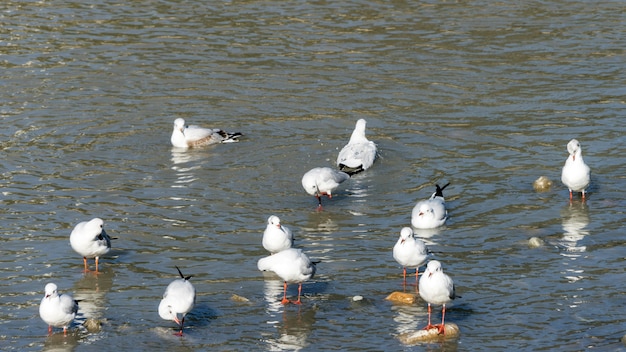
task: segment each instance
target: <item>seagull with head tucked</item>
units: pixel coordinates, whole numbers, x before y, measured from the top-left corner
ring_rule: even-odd
[[[64,335],[66,335],[68,326],[73,322],[78,310],[78,302],[74,300],[72,296],[67,294],[58,294],[57,285],[53,283],[48,283],[45,287],[45,294],[40,303],[39,312],[41,319],[48,324],[48,333],[52,334],[53,327],[62,327],[63,329]]]
[[[590,168],[584,161],[582,155],[582,148],[580,142],[575,139],[571,139],[567,145],[567,149],[570,154],[565,163],[562,169],[562,174],[561,179],[563,184],[567,186],[569,190],[570,200],[573,198],[573,192],[582,192],[582,199],[585,199],[586,189],[590,183]]]
[[[186,125],[185,120],[181,118],[177,118],[174,122],[174,126],[171,138],[171,143],[174,147],[181,148],[188,148],[199,147],[212,144],[221,143],[238,142],[238,138],[243,134],[239,133],[229,133],[219,129],[213,129],[205,128],[193,125]]]
[[[196,298],[196,292],[194,286],[189,282],[190,276],[185,277],[177,266],[176,268],[181,278],[171,282],[167,287],[158,308],[158,312],[161,318],[167,320],[172,320],[179,324],[180,330],[174,335],[182,336],[185,317],[192,309],[194,307]]]
[[[445,199],[442,192],[449,184],[449,183],[441,187],[436,184],[436,190],[429,199],[420,201],[415,205],[412,211],[411,224],[418,229],[429,229],[442,226],[447,221],[448,215],[445,203]]]
[[[70,244],[73,250],[82,256],[84,260],[84,271],[88,272],[87,258],[95,258],[96,272],[98,272],[99,257],[109,252],[111,248],[111,238],[105,231],[103,227],[103,220],[99,218],[95,218],[89,221],[80,222],[75,226],[70,235]]]
[[[266,229],[263,234],[262,243],[263,247],[272,254],[277,253],[281,251],[292,247],[294,239],[291,231],[288,227],[281,225],[281,219],[277,216],[273,215],[268,218]]]
[[[350,175],[366,170],[372,166],[377,156],[377,147],[375,143],[367,139],[365,135],[366,124],[366,120],[362,119],[359,119],[356,124],[355,128],[347,145],[342,148],[338,155],[337,161],[337,165],[341,171],[348,173]]]
[[[291,248],[269,256],[259,259],[257,266],[260,271],[272,271],[284,281],[284,293],[281,302],[283,304],[293,303],[294,304],[301,304],[301,299],[302,283],[312,278],[316,271],[316,262],[312,262],[301,249]],[[291,301],[286,298],[286,294],[288,283],[299,283],[297,301]]]
[[[302,176],[302,185],[307,193],[316,197],[318,201],[318,208],[321,208],[321,196],[325,194],[328,198],[332,198],[332,192],[342,183],[351,178],[347,173],[333,169],[329,167],[318,167],[310,170]]]

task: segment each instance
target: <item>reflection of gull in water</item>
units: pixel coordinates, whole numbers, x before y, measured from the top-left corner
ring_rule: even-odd
[[[561,213],[562,219],[562,225],[565,232],[559,244],[568,252],[584,252],[587,246],[579,245],[579,241],[583,240],[585,236],[589,234],[585,229],[589,223],[589,215],[586,203],[574,203],[568,205],[562,209]]]
[[[266,273],[266,278],[264,284],[264,297],[267,303],[266,308],[268,319],[267,324],[277,327],[278,332],[278,336],[271,334],[264,336],[264,340],[268,343],[268,351],[297,351],[309,345],[306,340],[311,331],[312,326],[315,320],[314,318],[316,310],[315,307],[309,308],[298,307],[297,309],[285,309],[285,307],[276,297],[281,295],[283,290],[283,281],[271,279],[273,274]]]
[[[114,272],[109,268],[107,268],[103,271],[101,271],[96,274],[88,273],[75,283],[73,287],[74,295],[75,299],[80,302],[80,312],[87,318],[100,319],[102,316],[107,304],[105,295],[112,289],[113,278]]]
[[[398,314],[393,318],[397,325],[396,330],[398,334],[412,332],[422,327],[417,326],[419,320],[418,317],[422,318],[425,314],[425,310],[423,306],[419,305],[393,305],[391,309]]]
[[[562,224],[564,232],[563,236],[558,242],[558,246],[564,250],[561,255],[575,261],[582,254],[579,254],[586,251],[586,246],[581,244],[585,237],[589,232],[585,229],[589,223],[589,216],[587,203],[570,203],[561,210]],[[582,274],[583,270],[580,269],[568,268],[566,278],[571,282],[577,281],[583,278]],[[566,261],[566,265],[570,264]]]
[[[318,212],[316,213],[311,213],[307,223],[300,228],[307,233],[312,233],[328,235],[335,233],[339,229],[338,225],[331,215],[327,213]]]
[[[78,342],[79,338],[81,338],[80,334],[68,334],[67,336],[63,336],[63,334],[53,334],[48,336],[44,344],[42,351],[45,352],[70,352],[74,350],[78,346]],[[81,307],[82,310],[82,304]]]
[[[172,156],[171,161],[175,164],[171,167],[177,174],[177,179],[172,187],[177,188],[184,187],[184,184],[190,183],[196,180],[196,178],[193,171],[200,168],[201,166],[195,163],[191,165],[185,165],[194,162],[204,158],[205,157],[204,153],[181,151],[174,148],[172,151]]]
[[[267,307],[266,309],[270,316],[274,317],[278,312],[282,310],[283,306],[280,301],[275,298],[278,297],[283,293],[283,283],[281,280],[271,279],[276,278],[275,274],[267,272],[262,272],[265,278],[264,287],[264,297],[267,303]],[[274,323],[271,320],[270,323]]]

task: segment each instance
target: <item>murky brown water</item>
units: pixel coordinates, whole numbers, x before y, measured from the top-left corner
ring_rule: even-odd
[[[4,2],[0,7],[0,83],[2,210],[0,273],[0,342],[2,350],[331,350],[508,350],[626,350],[619,340],[625,333],[624,276],[625,138],[624,7],[622,2],[540,1],[530,3],[361,1],[317,2],[242,1],[213,3],[145,0],[121,4],[105,1]],[[454,280],[460,297],[445,315],[462,329],[460,338],[440,343],[404,347],[395,336],[426,324],[426,305],[398,306],[383,300],[388,293],[402,289],[401,271],[390,252],[416,201],[432,194],[435,182],[452,182],[446,191],[451,219],[443,229],[420,233]],[[282,283],[257,271],[255,262],[265,254],[260,237],[270,214],[279,215],[311,258],[321,261],[316,278],[305,285],[302,307],[278,305]],[[316,201],[302,190],[299,177],[314,166],[331,166],[359,117],[368,120],[368,136],[378,143],[382,155],[373,168],[349,181],[320,213],[315,211]],[[103,320],[102,332],[91,333],[77,327],[67,338],[58,333],[49,337],[37,309],[46,283],[52,281],[81,300],[79,323],[90,317]],[[69,232],[77,222],[97,216],[105,219],[107,231],[116,238],[113,251],[102,260],[103,272],[97,276],[82,274],[82,260],[69,247]],[[188,317],[185,338],[173,337],[174,323],[160,320],[156,308],[166,285],[176,277],[175,264],[193,279],[199,303]],[[168,139],[176,116],[200,125],[244,132],[242,142],[186,152],[172,150]],[[575,136],[582,142],[584,158],[593,170],[589,200],[569,203],[566,189],[560,183],[560,169],[567,156],[566,143]],[[532,183],[540,174],[552,178],[555,186],[547,193],[534,193]],[[534,235],[546,241],[543,247],[530,249],[526,241]],[[250,299],[246,304],[230,300],[234,293]],[[352,302],[353,295],[363,295],[364,301]]]

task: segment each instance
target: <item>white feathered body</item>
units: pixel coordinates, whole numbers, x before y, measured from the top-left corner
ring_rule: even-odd
[[[561,179],[564,185],[566,185],[570,191],[577,192],[584,192],[590,183],[590,168],[584,161],[582,155],[582,149],[579,143],[575,138],[568,143],[567,148],[570,154],[565,163],[562,169],[562,174]]]
[[[312,278],[315,274],[316,268],[315,264],[303,253],[301,249],[290,248],[269,256],[259,259],[257,266],[260,271],[272,271],[287,283],[301,283]]]
[[[325,194],[331,196],[333,191],[335,191],[339,185],[350,178],[349,174],[327,167],[318,167],[312,169],[305,173],[302,179],[302,185],[306,192],[311,195],[317,196]]]
[[[85,258],[92,258],[99,257],[109,252],[111,248],[111,239],[107,234],[103,228],[103,220],[99,218],[95,218],[89,221],[81,222],[75,226],[70,235],[70,244],[73,250]]]
[[[42,320],[50,326],[67,328],[75,319],[78,309],[78,304],[70,294],[58,294],[56,284],[50,283],[45,286],[45,294],[41,301],[39,309],[39,313]]]
[[[288,249],[292,247],[294,238],[290,229],[280,223],[280,218],[273,215],[268,218],[268,223],[263,234],[262,243],[263,247],[272,254]]]
[[[167,287],[158,308],[158,311],[161,318],[167,320],[172,320],[177,322],[193,309],[196,298],[196,292],[194,287],[187,279],[181,278],[171,282]]]
[[[350,174],[366,170],[372,166],[377,156],[377,147],[375,143],[367,139],[365,135],[366,121],[363,119],[359,119],[356,124],[355,128],[347,145],[342,148],[338,155],[337,161],[337,165],[341,170]]]
[[[455,298],[455,289],[453,281],[448,275],[444,273],[440,262],[432,259],[427,266],[419,281],[419,295],[428,303],[438,305],[443,305],[448,303]]]
[[[425,263],[428,256],[428,251],[426,245],[422,240],[415,238],[413,231],[410,227],[406,227],[401,230],[400,236],[393,248],[393,258],[401,265],[405,268],[418,268]]]
[[[171,137],[171,142],[174,147],[181,148],[190,148],[203,146],[213,144],[220,143],[237,142],[241,133],[229,133],[219,129],[215,129],[205,128],[193,125],[185,125],[185,120],[181,118],[177,118],[174,123],[174,127]]]

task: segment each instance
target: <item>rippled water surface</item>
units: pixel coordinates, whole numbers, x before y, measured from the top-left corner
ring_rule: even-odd
[[[624,236],[626,124],[624,117],[626,91],[624,5],[621,1],[454,2],[450,1],[223,1],[4,1],[0,7],[0,117],[4,127],[0,132],[2,185],[0,281],[0,345],[3,350],[134,350],[309,350],[509,350],[626,350],[620,339],[626,333]],[[396,336],[426,325],[426,304],[394,305],[384,299],[391,291],[403,291],[401,269],[390,253],[402,227],[409,225],[412,205],[434,192],[434,183],[445,183],[450,217],[445,228],[419,233],[454,280],[460,296],[448,310],[445,319],[460,326],[459,338],[405,347]],[[267,217],[275,213],[295,232],[298,246],[319,263],[316,277],[304,285],[303,306],[281,306],[282,284],[276,276],[260,274],[255,262],[267,254],[260,244]],[[300,177],[313,166],[333,166],[339,149],[346,143],[358,117],[368,120],[368,136],[378,144],[381,155],[373,168],[352,178],[317,213],[316,201],[301,188]],[[101,274],[82,273],[82,259],[69,247],[69,235],[76,222],[102,217],[109,234],[115,237],[112,251],[101,260]],[[182,339],[172,335],[176,324],[159,319],[156,308],[167,284],[177,276],[175,265],[191,278],[199,294]],[[80,300],[79,319],[66,338],[58,329],[51,337],[37,313],[45,284],[51,281]],[[169,142],[173,121],[179,116],[194,124],[245,133],[241,142],[187,151],[173,150]],[[578,138],[593,175],[588,199],[569,202],[567,190],[559,181],[569,139]],[[543,174],[555,182],[549,192],[535,193],[531,183]],[[90,318],[102,321],[102,330],[90,333],[79,324]],[[533,249],[527,243],[534,236],[545,244]],[[247,303],[231,299],[234,294],[247,298]]]

